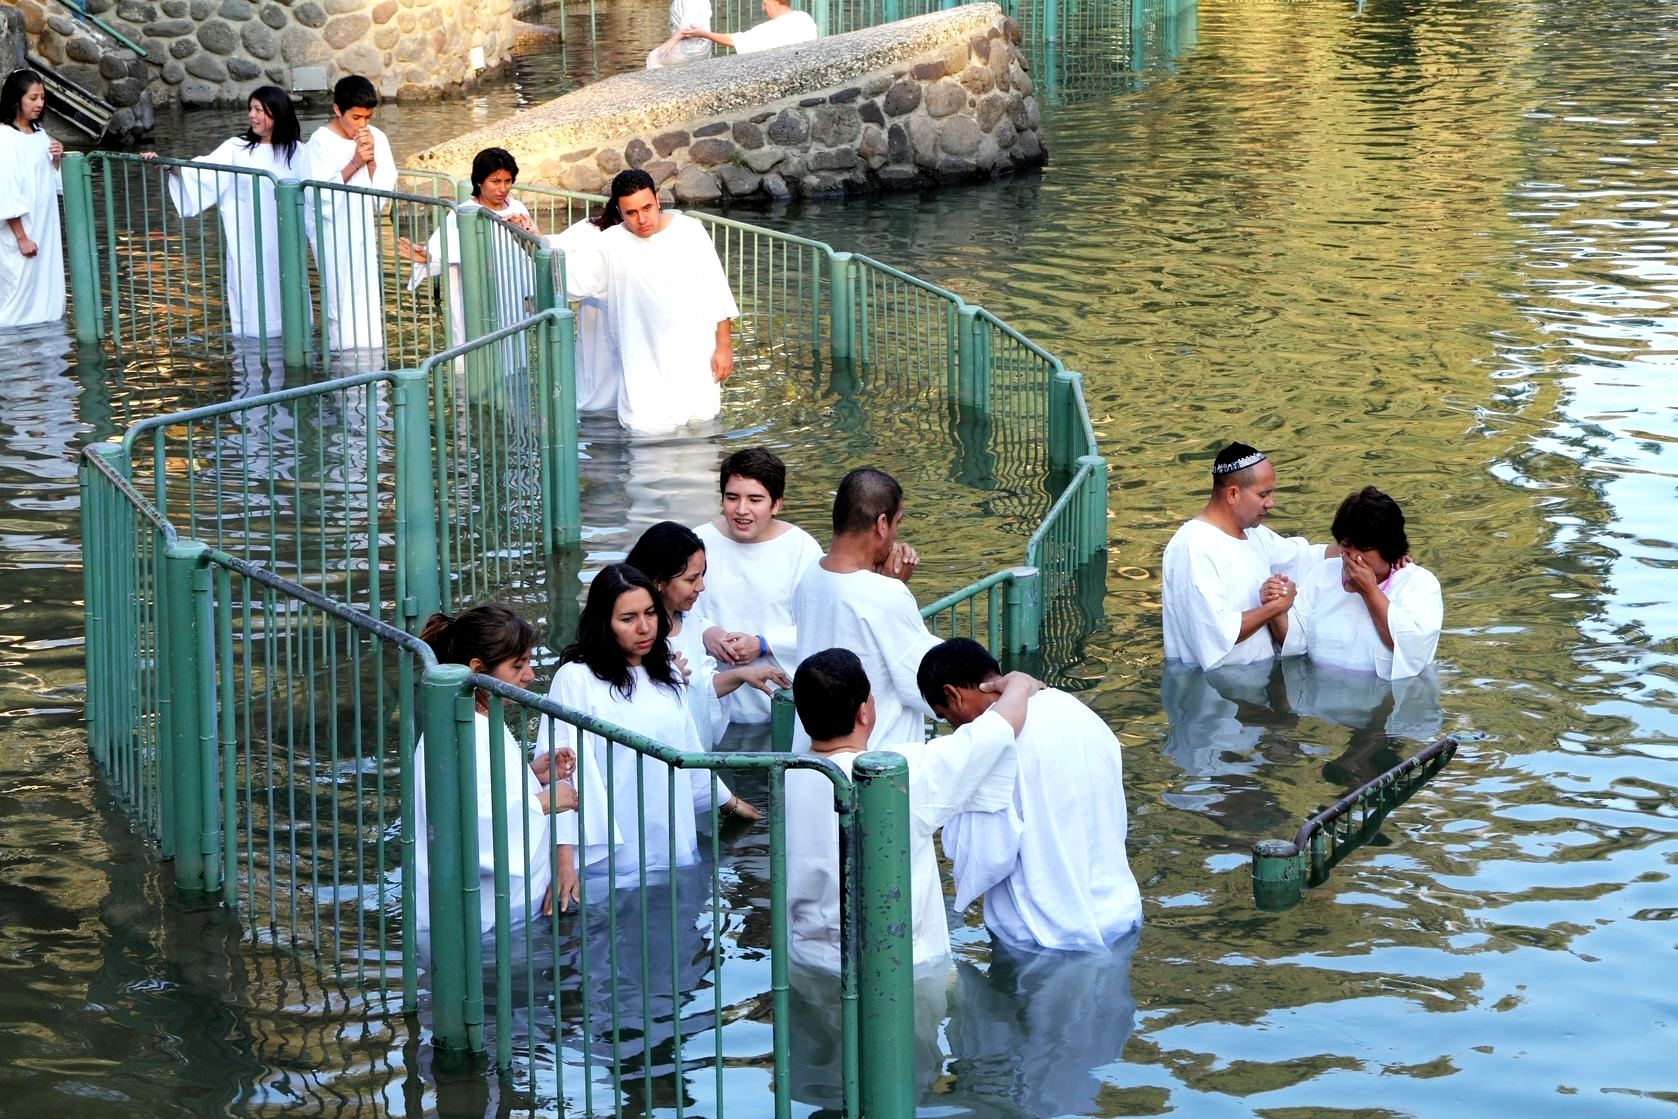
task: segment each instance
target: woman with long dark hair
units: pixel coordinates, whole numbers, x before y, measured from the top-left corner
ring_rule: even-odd
[[[683,696],[684,679],[668,643],[670,621],[650,579],[625,563],[605,567],[591,583],[575,639],[564,651],[548,697],[561,705],[688,753],[705,750]],[[757,812],[706,771],[676,768],[591,732],[583,732],[577,750],[578,815],[559,821],[581,845],[574,865],[580,870],[616,868],[622,882],[637,881],[640,868],[659,871],[697,861],[696,813],[713,810],[756,820]],[[563,740],[571,730],[542,719],[537,741]],[[562,909],[578,896],[574,877],[557,885]]]
[[[281,333],[281,291],[279,267],[277,211],[272,181],[262,174],[238,174],[216,168],[231,167],[281,178],[300,178],[304,176],[300,125],[287,92],[267,84],[254,90],[247,99],[247,131],[223,141],[216,149],[192,162],[217,166],[171,168],[167,179],[169,196],[183,219],[193,217],[216,206],[221,224],[224,262],[223,281],[230,333],[243,337],[275,337]]]
[[[66,290],[59,207],[61,144],[43,131],[40,122],[46,103],[45,84],[38,73],[22,68],[10,74],[0,88],[0,327],[21,326],[62,320],[65,312]]]

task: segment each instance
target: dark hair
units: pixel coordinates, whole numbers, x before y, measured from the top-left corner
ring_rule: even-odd
[[[633,567],[620,563],[604,567],[591,583],[579,621],[575,640],[562,651],[560,657],[562,663],[580,662],[586,664],[597,678],[611,685],[627,699],[633,695],[634,675],[612,631],[611,624],[617,601],[622,594],[638,589],[645,590],[652,600],[658,619],[657,636],[651,649],[643,656],[642,665],[655,683],[678,692],[681,682],[672,665],[669,645],[670,619],[655,588],[645,574]]]
[[[785,492],[786,468],[783,461],[765,447],[751,447],[734,452],[724,459],[719,470],[719,492],[725,492],[730,478],[738,476],[757,481],[764,487],[772,501],[781,501]]]
[[[841,481],[835,496],[832,515],[832,528],[835,535],[870,531],[880,516],[894,517],[901,507],[903,494],[901,486],[888,474],[873,468],[858,468],[847,473]]]
[[[258,102],[273,121],[270,143],[288,165],[292,162],[301,139],[301,126],[289,96],[284,90],[272,85],[264,85],[252,90],[247,100],[247,105],[252,101]],[[241,137],[248,152],[262,142],[253,131],[247,130]]]
[[[369,79],[358,75],[348,75],[338,80],[334,87],[331,101],[341,113],[353,108],[376,109],[379,101],[375,87]]]
[[[1341,504],[1332,522],[1331,535],[1336,542],[1360,549],[1375,549],[1387,563],[1395,563],[1410,551],[1405,529],[1405,519],[1397,502],[1370,485],[1347,496]]]
[[[655,524],[646,530],[637,541],[626,558],[625,563],[643,573],[655,584],[681,576],[693,554],[704,551],[704,543],[688,526],[672,521],[664,521]]]
[[[917,685],[922,697],[929,706],[942,706],[945,702],[943,690],[946,685],[961,688],[976,688],[985,681],[1001,674],[1000,665],[983,646],[970,638],[950,638],[935,646],[924,655],[917,670]]]
[[[487,674],[509,659],[527,654],[535,644],[535,628],[505,605],[490,603],[464,609],[452,617],[444,613],[434,613],[425,623],[419,635],[432,649],[440,663],[469,665],[475,658],[483,664]]]
[[[794,673],[793,690],[796,712],[812,741],[829,741],[846,736],[855,729],[858,713],[871,694],[868,678],[857,655],[844,648],[832,648],[817,653],[803,660]]]
[[[608,192],[608,200],[601,214],[593,222],[602,230],[621,223],[623,219],[618,204],[620,199],[634,194],[644,189],[656,191],[656,185],[650,174],[643,170],[630,168],[619,172],[612,180]]]
[[[9,126],[14,124],[20,111],[21,101],[30,88],[36,85],[46,86],[38,72],[25,68],[14,71],[6,78],[3,87],[0,87],[0,123]],[[34,130],[39,131],[41,127],[39,120],[32,122]]]
[[[495,172],[503,170],[510,172],[515,182],[518,176],[519,170],[516,160],[505,148],[491,147],[479,151],[474,157],[470,173],[473,199],[478,197],[483,182]]]

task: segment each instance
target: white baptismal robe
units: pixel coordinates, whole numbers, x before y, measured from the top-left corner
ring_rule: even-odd
[[[668,637],[671,648],[685,659],[690,674],[684,690],[684,698],[695,723],[700,742],[708,749],[720,742],[728,726],[723,700],[715,692],[715,677],[720,669],[718,662],[705,650],[702,637],[704,629],[711,623],[697,608],[683,614],[681,631]],[[750,686],[743,685],[741,691]]]
[[[600,411],[616,408],[622,379],[621,367],[612,340],[603,296],[577,299],[574,361],[577,411]],[[597,250],[596,240],[604,233],[590,220],[586,219],[572,224],[560,233],[547,235],[548,244],[566,254],[567,270],[573,255]]]
[[[1302,537],[1284,538],[1262,525],[1248,529],[1242,538],[1233,537],[1205,521],[1190,519],[1178,529],[1164,551],[1162,566],[1162,595],[1165,658],[1184,661],[1206,669],[1250,663],[1272,657],[1277,653],[1267,626],[1262,626],[1237,644],[1242,612],[1259,607],[1261,586],[1273,572],[1282,571],[1297,583],[1310,562],[1321,559],[1327,546],[1311,544]]]
[[[648,237],[640,237],[621,224],[604,231],[594,246],[583,246],[567,257],[568,296],[573,299],[605,297],[607,317],[623,374],[617,404],[620,424],[634,431],[661,432],[718,416],[721,406],[720,386],[710,371],[718,324],[740,314],[708,232],[696,219],[674,212],[666,228]]]
[[[947,964],[950,950],[944,900],[933,841],[934,832],[960,811],[999,811],[1011,802],[1015,777],[1012,724],[989,710],[978,719],[947,736],[928,742],[917,740],[885,747],[909,760],[909,850],[913,961],[916,969]],[[787,828],[787,899],[793,962],[825,971],[838,971],[840,966],[839,825],[835,811],[833,784],[824,775],[806,770],[792,770],[786,776],[786,817],[797,824]],[[828,758],[849,777],[858,752],[834,754]]]
[[[668,42],[650,52],[646,61],[646,68],[650,70],[696,61],[711,56],[712,42],[701,37],[690,37]],[[668,31],[671,36],[686,28],[694,28],[711,31],[713,12],[710,0],[671,0],[668,11]]]
[[[775,537],[755,543],[739,544],[709,521],[694,528],[707,550],[706,585],[696,609],[726,631],[761,635],[769,646],[770,654],[752,661],[754,665],[777,663],[784,668],[797,662],[797,631],[792,618],[792,596],[799,580],[823,555],[819,544],[804,530],[781,521],[785,528]],[[755,688],[742,687],[722,700],[730,723],[763,724],[770,720],[770,696]]]
[[[24,134],[7,122],[0,125],[0,327],[13,327],[63,320],[66,307],[66,285],[59,202],[62,185],[59,171],[53,167],[49,150],[51,138],[44,130]],[[38,245],[35,256],[24,257],[7,219],[20,218],[27,236]]]
[[[857,655],[868,677],[876,707],[876,724],[869,740],[870,748],[882,748],[882,744],[921,741],[925,739],[925,718],[932,713],[918,691],[917,674],[922,657],[940,641],[925,626],[912,593],[902,581],[870,571],[837,574],[825,570],[819,562],[808,566],[793,595],[793,618],[797,633],[797,654],[799,661],[829,648],[845,648]],[[794,750],[808,751],[810,739],[801,722],[795,719]]]
[[[804,12],[794,10],[731,36],[733,49],[741,55],[816,39],[819,34],[819,28],[812,16]]]
[[[485,712],[474,713],[476,794],[475,803],[478,843],[479,923],[484,936],[495,930],[494,837],[492,766],[498,763],[503,767],[508,853],[509,910],[515,923],[520,923],[539,911],[552,879],[554,839],[550,827],[550,818],[538,799],[543,788],[530,769],[523,752],[504,724],[495,735]],[[417,928],[423,932],[430,928],[429,887],[431,877],[427,841],[431,827],[426,806],[425,744],[422,738],[415,751],[415,865]]]
[[[414,291],[427,279],[439,278],[448,268],[449,344],[453,346],[467,341],[461,280],[461,251],[458,221],[454,211],[446,211],[442,226],[431,234],[425,247],[427,259],[414,264],[409,286]],[[533,261],[514,246],[501,244],[501,238],[497,236],[492,265],[495,319],[488,327],[493,330],[513,325],[527,317],[530,312],[525,303],[534,293]],[[504,220],[532,216],[520,200],[509,198],[502,210],[483,209]]]
[[[1003,941],[1076,952],[1106,948],[1140,923],[1140,893],[1126,856],[1127,814],[1120,743],[1101,718],[1071,695],[1049,688],[1029,699],[1025,726],[1017,741],[1018,776],[1008,809],[995,812],[965,812],[953,818],[943,829],[943,849],[954,865],[957,911],[983,895],[986,925]]]
[[[1443,624],[1443,604],[1440,584],[1433,574],[1414,562],[1391,571],[1383,586],[1388,600],[1388,627],[1395,646],[1389,649],[1384,645],[1361,595],[1345,591],[1342,583],[1343,561],[1335,556],[1312,567],[1301,581],[1290,615],[1284,654],[1304,652],[1315,662],[1353,670],[1374,672],[1384,681],[1418,675],[1433,660]]]
[[[375,197],[351,192],[310,190],[305,193],[305,226],[323,286],[329,347],[334,350],[373,350],[385,347],[379,216],[384,204]],[[341,173],[355,155],[356,144],[326,125],[314,132],[304,151],[305,178],[342,186],[394,191],[398,173],[388,140],[383,132],[369,125],[374,141],[376,173],[363,166],[346,183]]]
[[[579,736],[575,728],[542,717],[536,742],[575,745],[578,765],[573,780],[578,792],[579,810],[558,818],[555,837],[559,843],[579,843],[578,866],[604,874],[609,865],[615,866],[621,884],[633,885],[640,865],[644,834],[646,867],[651,872],[691,864],[698,859],[696,813],[713,807],[709,772],[677,768],[586,731]],[[634,685],[630,698],[594,675],[585,663],[573,662],[560,666],[549,691],[550,700],[686,752],[704,752],[683,695],[654,683],[641,666],[632,669]],[[716,804],[726,803],[731,794],[720,778],[717,782]]]
[[[273,182],[260,175],[237,174],[206,168],[183,167],[167,177],[168,195],[182,218],[193,218],[212,206],[217,208],[222,234],[224,271],[223,281],[231,334],[271,338],[280,335],[282,320],[278,222]],[[305,149],[299,145],[288,160],[274,144],[250,144],[235,136],[194,162],[230,166],[268,174],[278,179],[296,179],[304,174]]]

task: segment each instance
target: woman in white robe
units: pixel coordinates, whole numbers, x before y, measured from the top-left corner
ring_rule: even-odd
[[[637,887],[643,869],[654,874],[698,859],[696,813],[714,810],[755,821],[758,812],[707,771],[677,768],[590,731],[574,732],[544,717],[538,728],[538,744],[579,736],[576,784],[579,812],[559,821],[561,842],[579,846],[574,863],[562,857],[556,891],[562,909],[579,897],[578,871],[615,876],[615,885]],[[626,564],[605,567],[591,583],[574,642],[564,650],[548,698],[567,708],[636,733],[682,752],[703,753],[704,746],[682,693],[683,684],[668,643],[669,621],[649,578]]]
[[[171,168],[167,181],[169,197],[182,218],[194,218],[213,205],[218,211],[222,233],[224,264],[223,280],[230,332],[236,336],[275,337],[281,333],[282,319],[276,200],[271,179],[298,179],[303,172],[300,124],[286,92],[272,85],[258,87],[248,98],[248,132],[227,140],[195,163],[237,167],[257,174],[236,174],[217,169]]]
[[[670,644],[681,659],[681,668],[686,675],[685,697],[703,743],[709,747],[720,743],[729,723],[721,700],[746,685],[772,695],[777,687],[790,687],[790,681],[773,661],[720,670],[717,660],[705,650],[703,635],[710,623],[694,609],[704,588],[707,562],[706,548],[696,533],[678,522],[662,521],[646,529],[628,555],[625,562],[645,574],[652,582],[671,621]]]
[[[65,315],[66,291],[59,200],[62,187],[59,169],[63,146],[44,131],[39,124],[45,105],[45,86],[37,73],[24,69],[9,74],[0,90],[0,328],[60,321]]]
[[[610,335],[606,301],[602,294],[578,299],[576,309],[574,361],[577,410],[583,413],[616,409],[622,378],[621,365]],[[565,254],[568,268],[573,255],[582,256],[599,251],[598,240],[604,231],[618,221],[615,209],[573,223],[560,233],[547,235],[548,244]]]
[[[1270,625],[1284,655],[1304,652],[1318,663],[1356,671],[1371,671],[1385,681],[1419,675],[1434,659],[1443,623],[1442,593],[1437,577],[1409,559],[1404,517],[1396,502],[1372,486],[1347,496],[1333,520],[1332,533],[1341,546],[1341,556],[1324,560],[1301,578],[1293,607]]]
[[[551,884],[558,853],[553,823],[576,806],[575,790],[563,780],[571,774],[575,756],[568,750],[541,753],[530,763],[504,723],[492,727],[486,693],[481,690],[475,696],[474,726],[476,793],[474,800],[478,841],[479,934],[487,935],[496,929],[494,787],[491,776],[497,765],[503,769],[509,912],[515,926],[552,911]],[[505,606],[491,604],[470,608],[453,617],[439,613],[429,619],[420,634],[443,663],[466,664],[472,671],[526,689],[534,677],[529,660],[535,637],[535,629]],[[416,926],[423,938],[431,928],[429,834],[431,827],[427,804],[426,746],[422,737],[416,748],[414,763],[415,800],[413,830],[415,837]]]

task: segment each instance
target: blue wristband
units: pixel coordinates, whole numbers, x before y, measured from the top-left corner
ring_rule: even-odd
[[[762,635],[757,635],[759,647],[759,657],[766,657],[769,651],[766,641]]]

